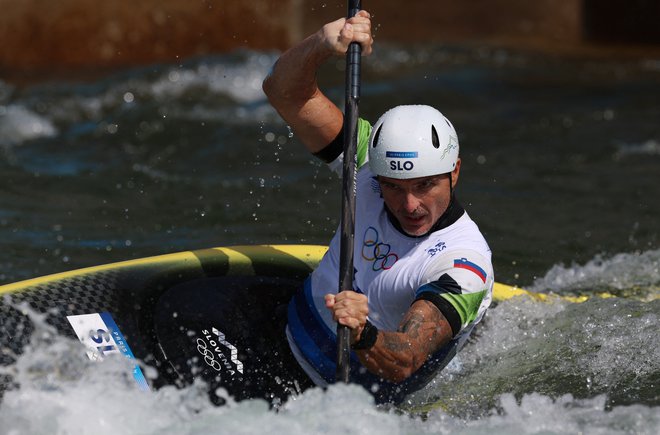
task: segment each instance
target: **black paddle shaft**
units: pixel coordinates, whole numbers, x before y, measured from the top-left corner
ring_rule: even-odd
[[[360,77],[361,47],[359,43],[353,42],[349,46],[346,56],[346,86],[344,124],[344,146],[342,206],[340,256],[339,291],[352,290],[354,275],[354,246],[356,195],[357,147],[358,104],[360,95]],[[338,325],[337,332],[337,363],[336,380],[345,383],[349,383],[350,365],[350,329],[343,325]],[[348,5],[348,18],[354,17],[361,8],[361,0],[349,0]]]

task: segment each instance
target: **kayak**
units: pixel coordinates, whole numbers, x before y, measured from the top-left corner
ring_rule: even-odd
[[[258,397],[281,400],[308,387],[299,380],[305,377],[294,360],[281,357],[290,354],[284,333],[287,303],[322,259],[328,247],[316,245],[250,245],[212,248],[150,257],[71,271],[0,286],[0,365],[11,365],[24,351],[35,329],[28,311],[44,314],[46,322],[60,335],[76,338],[85,346],[89,359],[101,360],[113,354],[119,354],[133,361],[133,376],[139,389],[147,391],[166,385],[190,385],[198,376],[207,382],[213,403],[223,404],[225,400],[215,392],[220,385],[236,400]],[[496,282],[492,300],[499,302],[522,295],[546,301],[551,295],[534,293]],[[11,377],[5,374],[0,377],[0,394],[13,386]],[[158,376],[147,380],[144,365],[157,368]],[[579,303],[586,298],[564,298]]]

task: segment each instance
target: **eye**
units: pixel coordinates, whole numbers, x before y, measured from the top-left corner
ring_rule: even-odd
[[[381,185],[381,190],[386,190],[393,191],[399,189],[399,186],[395,184],[386,182],[381,182],[380,187]]]
[[[437,185],[437,181],[434,179],[429,179],[421,182],[416,186],[418,191],[427,191],[432,189]]]

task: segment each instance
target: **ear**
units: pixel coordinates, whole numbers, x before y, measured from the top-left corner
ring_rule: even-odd
[[[461,159],[459,158],[458,157],[455,168],[452,170],[451,174],[452,186],[452,190],[456,186],[459,176],[460,173]]]

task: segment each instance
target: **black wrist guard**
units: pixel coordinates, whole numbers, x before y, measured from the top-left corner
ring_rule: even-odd
[[[367,320],[363,329],[361,333],[360,339],[352,344],[351,347],[354,350],[365,350],[369,349],[374,346],[376,342],[378,334],[378,329],[372,324]]]

